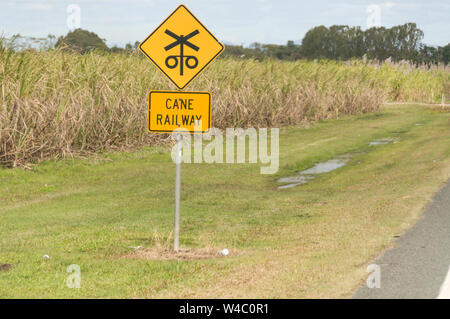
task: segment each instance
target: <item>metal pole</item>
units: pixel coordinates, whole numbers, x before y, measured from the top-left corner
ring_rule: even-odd
[[[180,221],[180,199],[181,177],[181,166],[182,138],[182,134],[176,134],[176,167],[175,190],[175,195],[174,218],[174,249],[177,253],[179,250],[179,243]]]

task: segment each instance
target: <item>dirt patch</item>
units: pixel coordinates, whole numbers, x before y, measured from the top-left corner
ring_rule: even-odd
[[[170,249],[162,248],[150,248],[146,249],[144,248],[142,249],[138,249],[122,257],[125,258],[141,259],[150,260],[198,260],[218,258],[226,258],[236,256],[241,254],[234,250],[230,250],[226,256],[222,252],[221,250],[212,248],[197,248],[181,249],[177,252]]]
[[[12,265],[10,264],[0,264],[0,272],[3,271],[9,271],[12,267]]]

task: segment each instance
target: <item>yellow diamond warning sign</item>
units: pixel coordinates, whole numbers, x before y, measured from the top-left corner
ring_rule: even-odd
[[[208,92],[193,92],[171,91],[149,91],[149,105],[148,128],[150,132],[170,133],[176,130],[193,133],[204,133],[208,131],[210,127],[211,117],[211,94]]]
[[[165,20],[139,45],[140,49],[179,89],[183,89],[215,59],[225,48],[188,9],[183,5],[181,5]]]

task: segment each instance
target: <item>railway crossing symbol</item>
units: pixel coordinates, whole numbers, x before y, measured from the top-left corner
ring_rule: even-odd
[[[180,5],[139,45],[140,50],[173,82],[178,89],[183,89],[213,61],[225,48],[211,33],[184,5]]]

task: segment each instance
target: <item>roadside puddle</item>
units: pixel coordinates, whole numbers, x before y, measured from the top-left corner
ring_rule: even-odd
[[[319,163],[308,169],[301,171],[296,174],[291,176],[278,179],[277,182],[285,185],[278,186],[278,189],[284,189],[293,187],[305,184],[314,179],[315,179],[315,175],[320,174],[327,173],[335,170],[346,165],[350,159],[354,154],[344,154],[328,161]]]
[[[360,152],[356,153],[349,153],[341,155],[333,159],[315,164],[314,166],[308,169],[299,172],[294,175],[286,177],[280,178],[277,181],[277,183],[282,184],[277,187],[277,189],[285,189],[294,187],[306,184],[315,179],[316,175],[331,172],[348,164],[349,161],[353,156],[363,154]],[[382,139],[377,139],[369,142],[368,145],[371,146],[382,145],[399,142],[397,138],[384,138]]]
[[[384,139],[380,139],[369,142],[368,145],[372,146],[377,145],[383,145],[397,142],[397,139],[391,138],[386,138]]]
[[[278,179],[277,182],[280,183],[288,183],[283,185],[278,186],[278,189],[284,189],[289,188],[308,183],[311,180],[315,178],[314,176],[310,175],[302,175],[298,174],[298,175],[291,176],[283,178]]]

